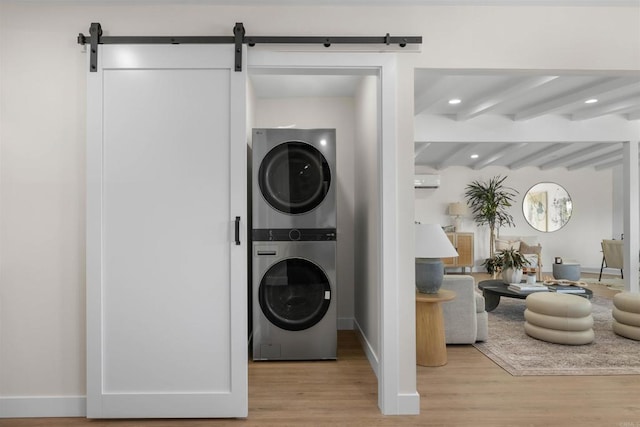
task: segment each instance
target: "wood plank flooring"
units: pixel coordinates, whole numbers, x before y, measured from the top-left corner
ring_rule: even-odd
[[[83,418],[0,419],[0,427],[149,427],[264,426],[470,426],[478,427],[533,426],[640,427],[640,376],[545,376],[512,377],[470,345],[448,346],[448,364],[438,368],[417,367],[418,390],[421,395],[421,414],[416,416],[381,416],[377,406],[377,381],[362,351],[355,333],[351,331],[339,331],[339,361],[309,362],[249,362],[249,417],[245,419],[219,420],[87,420]],[[611,293],[606,288],[596,292]]]

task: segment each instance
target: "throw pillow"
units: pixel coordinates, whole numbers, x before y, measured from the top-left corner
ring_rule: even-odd
[[[495,247],[496,251],[503,250],[511,249],[520,250],[521,246],[521,242],[519,240],[513,241],[506,240],[496,239],[495,243]]]
[[[519,251],[523,254],[536,254],[540,255],[541,253],[541,246],[539,245],[529,245],[524,242],[521,242]]]

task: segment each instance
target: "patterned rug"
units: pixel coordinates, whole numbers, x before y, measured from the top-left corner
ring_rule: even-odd
[[[535,375],[617,375],[640,374],[640,342],[624,338],[613,334],[611,326],[612,320],[611,315],[612,301],[595,295],[592,300],[592,314],[594,318],[595,341],[589,345],[573,346],[549,343],[532,338],[524,333],[524,319],[525,301],[520,299],[501,298],[500,303],[496,309],[488,314],[489,320],[489,337],[487,342],[473,344],[476,348],[508,372],[514,376]]]
[[[605,286],[611,289],[620,290],[624,290],[624,283],[623,279],[619,278],[602,278],[599,282],[597,278],[581,277],[580,281],[590,284],[597,284]]]

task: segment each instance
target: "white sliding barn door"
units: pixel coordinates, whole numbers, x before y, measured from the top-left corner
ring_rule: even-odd
[[[247,415],[247,362],[246,181],[245,92],[246,72],[234,72],[234,47],[230,45],[99,45],[98,72],[88,73],[87,221],[87,412],[89,418],[134,417],[243,417]],[[240,245],[236,245],[236,217],[240,217]]]

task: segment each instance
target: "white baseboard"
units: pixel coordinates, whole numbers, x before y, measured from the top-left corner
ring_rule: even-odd
[[[408,394],[398,394],[398,415],[418,415],[420,412],[420,396],[418,392]]]
[[[398,412],[386,414],[384,415],[416,415],[420,413],[420,396],[417,391],[413,393],[401,394],[397,394],[397,407],[393,410]],[[367,358],[377,378],[379,379],[379,361],[376,353],[364,334],[356,319],[354,320],[355,328],[364,351]]]
[[[354,328],[357,332],[358,337],[360,341],[366,356],[377,378],[379,378],[379,361],[376,353],[364,334],[358,322],[354,318]]]
[[[34,396],[36,397],[0,397],[0,418],[22,418],[45,417],[86,417],[86,397],[82,396],[62,397],[52,397],[48,396],[44,397]]]

